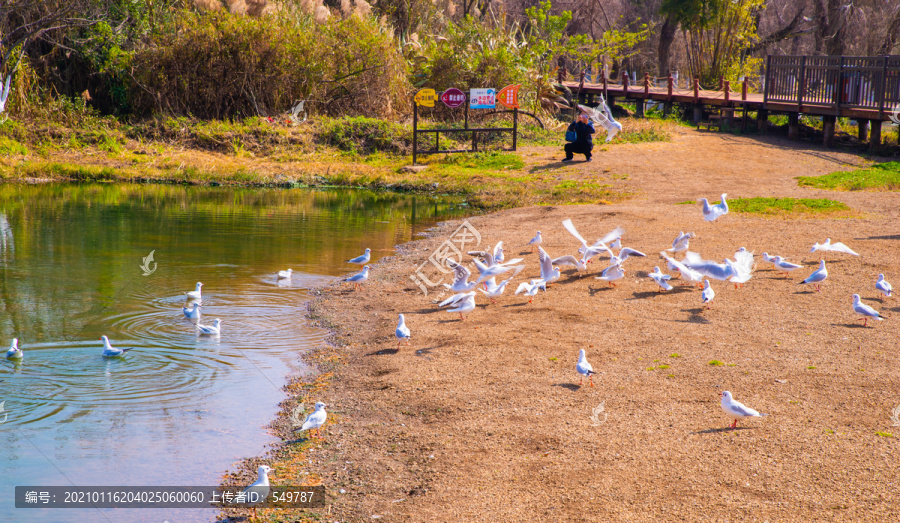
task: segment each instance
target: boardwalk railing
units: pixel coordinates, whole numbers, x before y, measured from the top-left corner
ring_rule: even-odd
[[[900,101],[900,56],[860,57],[832,56],[770,56],[767,60],[765,90],[765,103],[787,103],[799,106],[808,105],[833,107],[837,115],[841,108],[877,110],[883,116],[885,111],[890,112]]]

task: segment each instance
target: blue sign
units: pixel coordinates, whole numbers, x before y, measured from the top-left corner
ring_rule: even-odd
[[[496,104],[496,91],[492,88],[482,88],[478,89],[470,89],[470,108],[475,109],[494,109]]]

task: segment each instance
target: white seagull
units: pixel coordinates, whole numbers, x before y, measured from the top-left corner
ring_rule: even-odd
[[[581,380],[578,386],[583,386],[583,377],[588,376],[590,381],[589,382],[590,386],[593,387],[593,375],[596,373],[586,358],[586,354],[584,349],[581,349],[579,353],[578,360],[576,366],[576,370],[581,376]]]
[[[579,109],[584,113],[589,115],[590,119],[604,128],[607,132],[606,143],[610,142],[622,129],[622,125],[613,118],[611,111],[601,96],[600,103],[596,109],[581,105],[578,105]]]
[[[405,322],[405,318],[403,314],[399,314],[399,319],[397,327],[395,331],[395,335],[398,340],[398,349],[401,342],[405,340],[408,346],[410,342],[410,329],[406,326]]]
[[[472,260],[480,274],[479,278],[474,282],[476,286],[486,280],[497,276],[511,270],[514,270],[513,277],[515,276],[525,268],[525,265],[512,266],[510,265],[495,265],[490,267],[482,263],[477,259]]]
[[[495,263],[503,263],[504,259],[503,242],[499,241],[495,246],[493,252],[493,256]]]
[[[654,266],[653,271],[648,275],[660,288],[657,292],[673,290],[673,288],[668,282],[671,278],[671,276],[667,274],[661,273],[659,266]]]
[[[325,409],[327,405],[322,402],[317,402],[313,413],[309,414],[301,427],[296,430],[301,431],[316,429],[316,436],[319,436],[319,428],[323,426],[327,417],[327,413]]]
[[[777,257],[770,256],[767,252],[763,252],[761,255],[761,259],[765,262],[774,264],[775,262],[775,258]]]
[[[820,260],[819,268],[811,274],[804,280],[798,284],[813,284],[816,292],[820,292],[820,284],[827,279],[828,275],[824,260]]]
[[[594,256],[603,252],[609,252],[612,257],[612,253],[607,244],[613,241],[621,238],[621,236],[625,231],[620,226],[597,240],[594,244],[589,246],[584,238],[580,234],[575,227],[571,219],[567,219],[562,222],[563,227],[581,243],[581,247],[577,251],[583,255],[582,262],[586,263]]]
[[[702,303],[707,305],[707,309],[711,309],[711,304],[715,297],[715,291],[711,288],[709,280],[704,280],[703,283],[704,286],[701,295]]]
[[[366,248],[364,254],[349,260],[347,260],[347,263],[359,264],[360,265],[365,265],[369,263],[371,256],[371,248]]]
[[[880,313],[871,307],[861,302],[859,294],[852,294],[852,306],[854,311],[862,316],[860,319],[864,320],[864,327],[866,326],[869,318],[873,318],[879,321],[884,320]]]
[[[267,466],[263,465],[258,468],[258,477],[256,481],[242,491],[240,496],[246,502],[242,504],[252,507],[254,513],[252,517],[256,518],[256,505],[264,503],[270,492],[270,484],[268,474],[272,473],[272,469]]]
[[[457,303],[455,308],[445,310],[450,313],[459,312],[461,320],[465,320],[463,313],[470,312],[476,308],[475,297],[476,293],[473,291],[464,298]]]
[[[688,267],[681,262],[674,259],[669,256],[663,251],[659,253],[663,258],[667,260],[669,269],[679,271],[683,280],[688,282],[699,283],[704,279],[702,274]]]
[[[666,250],[668,251],[679,252],[683,252],[689,250],[689,241],[695,237],[695,234],[691,232],[685,233],[681,231],[672,244],[672,248]]]
[[[561,273],[559,267],[553,267],[552,258],[539,246],[538,248],[539,254],[540,270],[541,278],[545,284],[549,284],[559,279]]]
[[[502,281],[498,285],[493,277],[485,282],[485,289],[478,288],[477,290],[490,299],[491,303],[497,304],[495,298],[500,297],[503,293],[506,286],[513,279],[512,277]]]
[[[194,291],[185,292],[186,297],[190,300],[201,300],[201,287],[204,285],[200,282],[197,282],[196,286]]]
[[[448,260],[448,262],[454,270],[454,280],[452,284],[453,285],[443,284],[443,286],[456,293],[463,293],[474,290],[478,285],[474,282],[468,282],[468,278],[472,275],[469,269],[453,260]]]
[[[18,339],[14,338],[11,343],[10,347],[6,353],[6,359],[23,359],[23,352],[18,346]]]
[[[879,274],[877,280],[874,287],[886,297],[891,297],[892,293],[892,287],[890,283],[886,281],[883,274]]]
[[[595,277],[595,279],[606,281],[610,286],[615,287],[616,285],[614,281],[624,278],[626,270],[618,263],[617,263],[608,267],[602,272],[600,276]]]
[[[120,349],[112,347],[107,336],[103,335],[100,339],[104,342],[104,348],[102,354],[103,357],[119,357],[123,356],[127,351],[132,350],[132,348]]]
[[[292,269],[289,268],[289,269],[278,271],[277,275],[277,279],[281,280],[282,279],[291,279],[292,275]]]
[[[767,414],[761,414],[757,411],[742,404],[734,400],[731,393],[728,391],[723,391],[721,394],[721,408],[728,416],[734,419],[731,428],[735,428],[738,420],[750,417],[758,417],[767,416]]]
[[[221,330],[220,329],[221,321],[217,318],[212,326],[203,325],[198,323],[195,326],[198,331],[200,335],[208,335],[215,336],[220,335]]]
[[[439,303],[437,307],[442,307],[456,305],[462,301],[470,297],[475,295],[474,290],[469,292],[455,294]]]
[[[721,201],[718,205],[711,206],[706,198],[702,198],[700,201],[702,205],[702,213],[705,220],[711,222],[728,213],[729,209],[726,200],[727,194],[721,194]]]
[[[778,271],[783,273],[787,275],[789,271],[792,271],[802,267],[802,265],[800,265],[785,261],[781,256],[776,256],[773,262],[775,267]]]
[[[753,253],[742,247],[734,254],[735,260],[731,265],[732,269],[736,272],[736,276],[732,277],[730,281],[735,284],[735,288],[744,286],[742,285],[751,279],[754,268],[754,264]]]
[[[343,280],[348,283],[353,283],[356,289],[361,288],[361,283],[367,281],[369,275],[370,265],[365,265],[361,271]]]
[[[541,232],[537,230],[537,233],[535,237],[529,241],[527,245],[531,245],[532,247],[532,251],[530,252],[534,252],[534,246],[538,246],[542,243],[542,239]]]
[[[838,252],[858,256],[860,255],[841,242],[831,243],[831,238],[827,238],[825,242],[820,245],[817,241],[811,249],[810,252],[823,251]]]
[[[490,268],[507,265],[513,265],[524,260],[521,258],[517,258],[510,260],[507,262],[503,262],[503,253],[501,245],[502,241],[496,245],[501,248],[497,249],[495,246],[494,255],[486,251],[468,251],[467,254],[474,257],[478,257],[482,259],[484,264],[485,265]],[[501,255],[498,258],[497,254]]]
[[[524,282],[520,283],[514,295],[524,294],[529,297],[528,303],[533,303],[533,296],[535,296],[540,289],[546,290],[545,283],[541,280],[533,280],[530,282]]]
[[[188,319],[201,319],[201,313],[200,309],[201,305],[195,302],[194,301],[191,308],[183,307],[183,312],[184,316]]]
[[[709,260],[705,260],[697,253],[689,251],[685,253],[685,258],[682,262],[685,266],[710,278],[722,281],[728,280],[730,278],[738,276],[738,271],[731,260],[726,259],[724,264],[720,264]]]

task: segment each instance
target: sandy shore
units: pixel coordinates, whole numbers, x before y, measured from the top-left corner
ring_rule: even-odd
[[[409,277],[460,224],[447,223],[428,238],[399,247],[397,256],[379,261],[361,292],[333,283],[310,305],[310,316],[330,327],[341,364],[328,366],[327,384],[307,400],[327,402],[333,415],[325,439],[307,454],[306,469],[321,478],[332,498],[318,516],[335,521],[425,521],[812,520],[893,521],[900,517],[896,495],[900,486],[900,426],[891,413],[900,403],[899,302],[877,300],[874,282],[879,272],[900,285],[898,193],[830,193],[797,187],[793,176],[824,174],[860,162],[856,156],[773,140],[684,132],[671,143],[617,146],[566,174],[591,177],[591,169],[623,173],[635,198],[624,204],[520,208],[470,219],[486,248],[503,239],[509,257],[523,257],[527,267],[514,283],[538,276],[537,256],[522,246],[541,229],[545,248],[553,257],[575,253],[579,243],[560,226],[569,217],[589,241],[620,225],[627,231],[622,242],[649,255],[626,261],[627,275],[615,288],[593,278],[606,263],[595,263],[586,278],[571,270],[532,303],[508,291],[495,306],[479,295],[477,308],[464,321],[435,307],[436,292],[424,295]],[[743,289],[713,281],[717,296],[710,311],[701,307],[699,290],[676,283],[675,290],[661,294],[647,276],[679,231],[696,232],[691,249],[719,262],[742,246],[757,253],[779,254],[805,266],[784,279],[763,262]],[[701,220],[699,206],[677,203],[726,192],[733,197],[773,196],[826,197],[846,202],[853,212],[823,217],[764,217],[731,213],[712,225]],[[829,277],[820,294],[797,284],[817,267],[820,256],[808,252],[813,243],[829,237],[848,244],[862,256],[827,255]],[[718,403],[721,389],[769,416],[741,422],[734,431]],[[849,305],[854,292],[890,318],[863,328]],[[573,365],[582,347],[598,374],[594,387],[581,386]],[[398,313],[406,314],[413,344],[398,348],[393,334]],[[553,159],[559,152],[549,149],[537,161]]]

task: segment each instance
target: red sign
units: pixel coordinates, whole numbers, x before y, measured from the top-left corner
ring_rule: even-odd
[[[503,88],[497,93],[497,101],[506,107],[511,109],[519,107],[518,98],[518,91],[521,86],[517,84],[518,85],[510,85]]]
[[[441,94],[440,99],[444,104],[451,108],[457,108],[463,105],[466,100],[466,95],[461,90],[454,88],[449,88]]]

